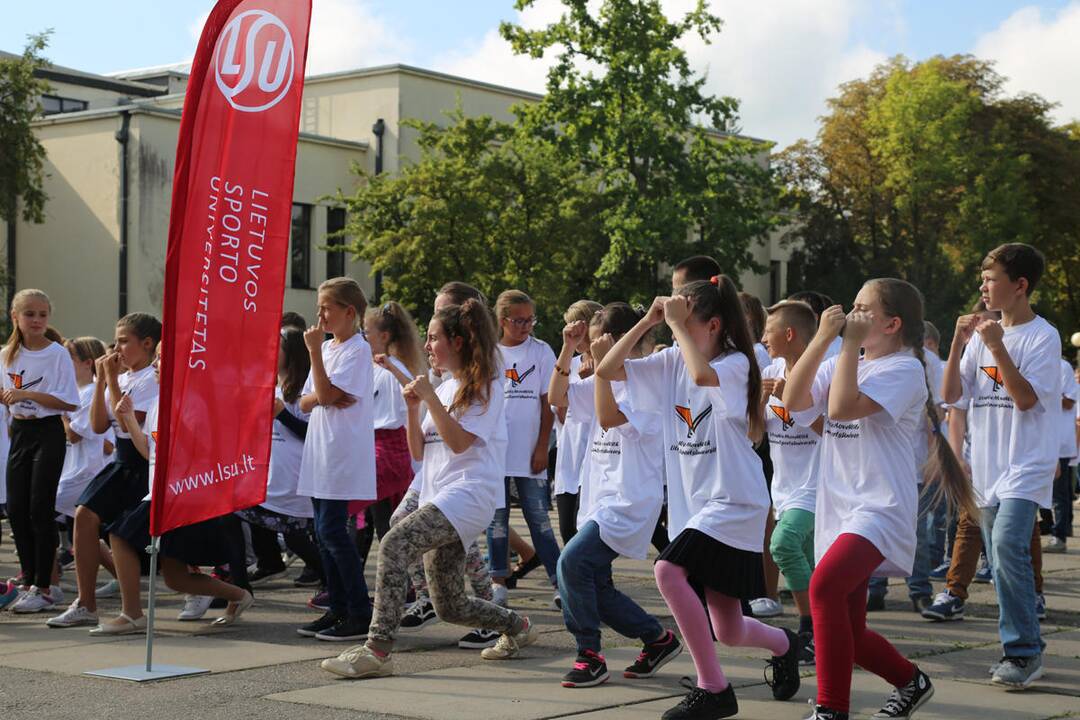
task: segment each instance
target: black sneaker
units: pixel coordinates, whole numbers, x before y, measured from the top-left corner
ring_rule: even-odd
[[[783,656],[774,656],[767,661],[765,676],[766,683],[771,687],[774,700],[786,701],[796,694],[800,686],[799,664],[802,647],[801,638],[793,632],[785,628],[784,632],[789,640],[789,647]]]
[[[299,576],[295,579],[293,583],[295,587],[320,587],[322,584],[322,579],[318,572],[309,567],[305,566]]]
[[[654,643],[645,644],[641,652],[633,664],[625,669],[623,674],[625,678],[633,678],[637,679],[653,677],[661,667],[681,653],[682,647],[677,637],[668,630],[664,638]]]
[[[665,712],[662,716],[662,720],[717,720],[735,715],[738,711],[738,705],[733,688],[730,684],[725,690],[719,693],[713,693],[698,687],[693,688],[678,705]]]
[[[876,594],[868,594],[866,608],[867,612],[882,611],[885,609],[885,599],[884,595]]]
[[[812,666],[816,664],[816,657],[814,643],[814,637],[812,633],[800,633],[799,635],[802,645],[799,657],[799,662],[800,666]]]
[[[458,647],[464,649],[483,649],[493,647],[497,642],[501,634],[500,632],[492,630],[480,629],[475,629],[463,636],[458,642]]]
[[[337,624],[342,619],[335,613],[328,610],[320,617],[314,621],[297,628],[297,633],[304,637],[314,637],[320,632],[327,630]]]
[[[934,690],[932,684],[928,676],[917,667],[914,678],[905,686],[894,690],[883,708],[876,713],[872,717],[879,720],[902,718],[910,718],[914,712],[927,702],[933,696]]]
[[[286,575],[286,569],[283,565],[281,568],[269,570],[261,568],[257,568],[254,572],[250,574],[248,580],[251,585],[257,585],[264,584],[283,577]]]
[[[346,617],[340,619],[336,624],[329,628],[315,634],[317,640],[334,642],[357,641],[366,640],[370,623],[370,617],[364,618]]]
[[[573,669],[564,676],[561,682],[562,687],[573,688],[591,687],[599,685],[608,680],[609,674],[604,657],[590,650],[586,650],[579,654],[574,664]]]
[[[405,633],[416,632],[425,627],[434,623],[438,622],[439,619],[430,600],[425,598],[415,601],[412,606],[403,614],[399,629],[400,632]]]
[[[849,713],[829,709],[819,705],[813,705],[814,709],[811,714],[804,720],[849,720]]]

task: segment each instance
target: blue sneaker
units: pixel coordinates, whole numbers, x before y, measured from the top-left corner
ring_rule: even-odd
[[[1046,619],[1047,615],[1046,602],[1045,598],[1043,594],[1036,594],[1036,613],[1037,619],[1041,621]]]
[[[928,620],[940,621],[963,620],[964,610],[965,603],[963,599],[953,596],[947,590],[938,594],[931,605],[922,610],[921,615]]]
[[[951,563],[946,562],[941,564],[930,572],[929,577],[935,580],[941,580],[946,579],[950,564]]]
[[[984,562],[979,568],[974,577],[974,582],[979,583],[992,583],[992,572],[990,566]]]
[[[15,600],[16,600],[19,595],[19,587],[14,583],[4,581],[0,586],[0,610],[4,609]]]

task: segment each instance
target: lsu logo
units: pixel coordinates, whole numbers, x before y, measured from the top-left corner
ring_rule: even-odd
[[[689,407],[675,405],[675,414],[685,423],[688,429],[687,438],[691,438],[703,420],[711,414],[712,410],[712,405],[708,406],[695,417]]]
[[[14,389],[27,390],[41,383],[44,378],[40,376],[38,379],[28,382],[24,382],[23,372],[17,373],[10,373],[9,371],[8,376]]]
[[[233,108],[242,112],[260,112],[270,109],[283,99],[292,85],[295,68],[295,52],[292,38],[288,28],[278,17],[264,10],[249,10],[234,17],[225,27],[219,36],[213,59],[216,85]]]
[[[795,424],[789,411],[783,405],[775,405],[769,404],[770,409],[777,418],[781,420],[782,424],[782,430],[786,432],[789,429]]]
[[[988,376],[993,381],[993,391],[996,392],[1003,386],[1003,377],[996,366],[980,366],[980,370]]]
[[[532,374],[535,370],[535,365],[524,371],[519,373],[515,364],[514,366],[505,370],[505,374],[506,378],[511,380],[512,386],[516,387],[522,384],[528,376]]]

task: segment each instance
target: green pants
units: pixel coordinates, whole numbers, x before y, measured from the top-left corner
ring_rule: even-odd
[[[784,511],[777,522],[771,538],[770,549],[773,559],[784,575],[788,589],[793,592],[808,591],[814,563],[814,513],[799,509],[792,508]]]

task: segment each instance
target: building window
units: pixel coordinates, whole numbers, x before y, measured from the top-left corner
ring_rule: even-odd
[[[782,292],[781,281],[782,263],[778,260],[772,260],[770,263],[769,279],[770,283],[770,304],[775,304],[780,301]]]
[[[42,95],[41,98],[42,111],[44,115],[48,115],[86,110],[88,106],[88,101],[51,95]]]
[[[311,215],[312,205],[295,203],[292,205],[290,243],[291,247],[291,287],[297,289],[311,289]]]
[[[328,208],[327,212],[326,237],[327,246],[346,245],[345,237],[333,237],[334,234],[344,230],[346,223],[346,212],[344,208]],[[345,252],[328,250],[326,260],[327,278],[341,277],[345,275]]]

